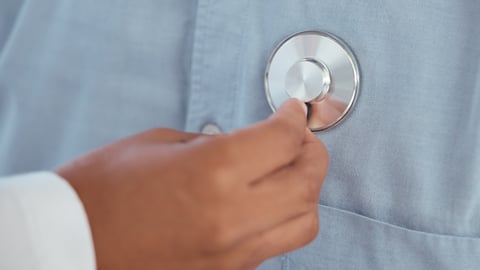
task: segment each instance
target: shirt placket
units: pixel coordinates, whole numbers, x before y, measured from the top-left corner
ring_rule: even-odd
[[[244,49],[248,41],[246,33],[248,10],[250,6],[249,1],[232,1],[198,0],[195,29],[194,33],[188,105],[185,130],[192,132],[199,132],[207,134],[216,134],[222,132],[228,132],[240,126],[237,122],[239,112],[249,108],[238,108],[243,104],[241,98],[244,85],[242,81],[245,55]],[[260,269],[288,269],[288,261],[286,255],[266,262]]]
[[[228,132],[235,128],[234,122],[240,85],[239,69],[241,65],[241,50],[244,42],[242,24],[245,14],[238,11],[244,9],[248,1],[229,1],[225,2],[210,0],[198,0],[195,30],[194,34],[188,106],[185,130],[192,132],[203,132],[204,128],[215,126],[220,132]]]

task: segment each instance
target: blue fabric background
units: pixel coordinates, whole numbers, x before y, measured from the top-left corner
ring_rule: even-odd
[[[328,146],[331,157],[331,168],[321,196],[321,232],[318,238],[306,248],[267,262],[261,269],[480,269],[480,16],[480,2],[466,0],[406,1],[289,0],[243,1],[185,0],[92,1],[51,0],[39,1],[0,0],[0,175],[52,168],[98,146],[152,127],[169,127],[197,132],[207,123],[216,123],[226,132],[266,118],[271,112],[264,95],[263,74],[269,55],[280,40],[294,32],[312,29],[329,31],[348,43],[358,58],[362,77],[360,95],[355,109],[346,121],[331,131],[317,134]]]

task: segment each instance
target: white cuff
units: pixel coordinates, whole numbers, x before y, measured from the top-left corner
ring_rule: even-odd
[[[40,172],[4,178],[0,178],[0,269],[19,270],[27,269],[50,270],[96,270],[94,247],[87,216],[81,202],[73,188],[63,179],[51,172]]]

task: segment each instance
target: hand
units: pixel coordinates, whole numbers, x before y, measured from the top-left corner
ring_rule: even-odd
[[[167,129],[155,129],[123,140],[95,151],[57,170],[58,174],[68,180],[77,192],[85,207],[91,226],[99,270],[118,269],[241,269],[254,268],[266,259],[303,246],[313,240],[317,233],[319,225],[317,207],[321,186],[327,172],[328,156],[324,146],[306,127],[305,106],[296,100],[289,100],[270,118],[253,126],[228,134],[213,136],[186,133]]]

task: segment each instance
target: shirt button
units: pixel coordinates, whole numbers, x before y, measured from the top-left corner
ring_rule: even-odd
[[[202,127],[201,132],[202,134],[211,135],[221,134],[222,132],[222,130],[216,125],[211,123],[207,123],[209,124],[206,124]]]

